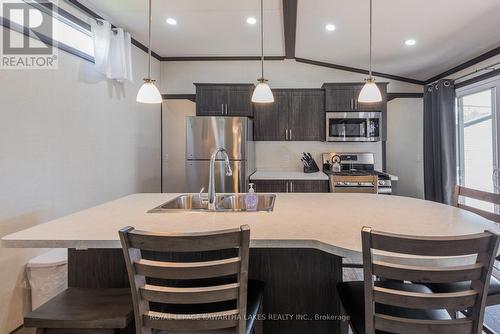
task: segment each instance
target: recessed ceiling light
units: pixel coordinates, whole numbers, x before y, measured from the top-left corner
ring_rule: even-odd
[[[253,25],[257,23],[257,21],[255,17],[248,17],[246,20],[247,23],[251,25]]]
[[[166,21],[169,25],[176,25],[177,23],[177,21],[175,19],[171,18],[167,18]]]
[[[327,24],[325,27],[326,30],[329,31],[334,31],[336,29],[335,25],[331,24]]]
[[[407,39],[405,42],[406,45],[409,46],[414,46],[416,44],[416,40],[412,39]]]

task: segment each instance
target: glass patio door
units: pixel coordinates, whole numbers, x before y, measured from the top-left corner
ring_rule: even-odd
[[[460,185],[470,188],[491,192],[500,193],[499,155],[499,118],[500,86],[499,78],[457,90],[457,119],[458,159],[459,163],[458,170],[458,178]],[[468,199],[466,204],[483,210],[499,212],[499,208],[495,208],[494,205],[475,200]]]

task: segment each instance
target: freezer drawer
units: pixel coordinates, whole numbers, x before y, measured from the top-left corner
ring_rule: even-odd
[[[223,160],[217,160],[215,164],[215,188],[217,193],[233,193],[246,192],[248,185],[248,175],[246,175],[246,161],[231,161],[231,167],[233,172],[233,176],[225,176],[225,166]],[[187,184],[187,192],[198,192],[203,188],[205,188],[205,192],[208,191],[209,175],[209,167],[210,161],[204,160],[192,161],[188,160],[186,168]]]
[[[251,132],[251,121],[245,117],[186,117],[186,158],[189,160],[206,159],[210,159],[211,155],[217,148],[221,147],[225,149],[228,155],[230,160],[247,160],[247,149],[248,141],[252,139]]]

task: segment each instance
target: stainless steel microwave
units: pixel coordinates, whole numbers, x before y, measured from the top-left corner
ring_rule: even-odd
[[[381,112],[326,112],[326,141],[333,142],[375,142],[381,140],[382,123],[382,117]]]

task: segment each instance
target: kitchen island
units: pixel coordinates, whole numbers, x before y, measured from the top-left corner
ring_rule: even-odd
[[[472,213],[452,207],[432,202],[402,197],[367,194],[315,194],[283,193],[277,194],[274,212],[223,213],[216,212],[146,213],[151,209],[179,195],[177,194],[135,194],[76,213],[6,236],[2,240],[2,247],[47,248],[69,248],[68,269],[68,285],[78,287],[127,287],[128,283],[117,231],[126,226],[133,226],[138,229],[162,232],[198,232],[233,228],[247,223],[251,229],[250,278],[260,279],[266,282],[264,305],[266,316],[265,333],[339,333],[339,323],[340,307],[334,285],[342,280],[342,257],[348,257],[360,261],[361,244],[360,231],[366,225],[382,231],[424,236],[441,235],[459,235],[480,232],[487,229],[497,229],[496,225]]]

